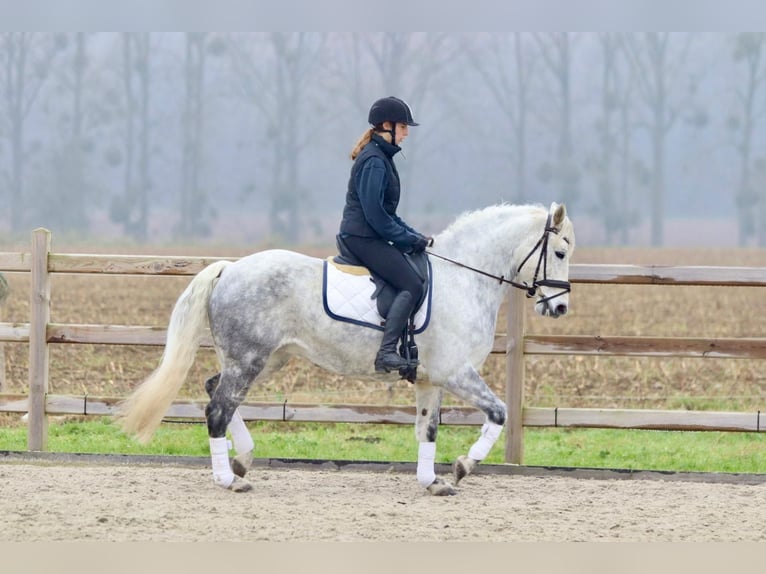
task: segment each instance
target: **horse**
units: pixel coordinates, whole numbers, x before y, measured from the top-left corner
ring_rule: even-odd
[[[480,368],[493,347],[498,311],[510,288],[525,289],[538,314],[555,318],[567,314],[569,301],[569,262],[575,247],[574,228],[563,204],[539,205],[514,205],[505,203],[463,213],[438,235],[428,251],[431,264],[430,324],[418,337],[419,376],[414,383],[416,409],[415,432],[418,445],[416,480],[432,496],[456,495],[456,487],[490,452],[506,421],[507,407],[480,376]],[[158,367],[117,408],[122,430],[142,442],[148,442],[186,379],[202,339],[209,327],[221,371],[205,383],[211,399],[205,408],[214,485],[237,492],[251,491],[253,485],[244,478],[253,461],[254,442],[238,410],[249,389],[282,367],[291,356],[300,356],[330,372],[362,378],[397,380],[398,373],[376,373],[372,364],[381,339],[381,331],[331,318],[322,306],[323,260],[290,250],[266,249],[233,261],[216,261],[197,273],[175,303],[168,325],[166,345]],[[440,409],[445,390],[483,412],[485,417],[478,440],[452,465],[454,485],[435,474],[436,441]],[[236,454],[230,461],[227,429]]]

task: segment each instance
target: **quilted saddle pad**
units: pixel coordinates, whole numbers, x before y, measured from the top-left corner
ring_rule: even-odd
[[[377,288],[367,268],[345,265],[339,265],[333,262],[331,257],[324,261],[323,282],[323,305],[327,314],[334,319],[377,329],[382,331],[384,319],[379,313],[376,300],[371,297]],[[422,332],[427,327],[430,317],[431,289],[431,278],[429,273],[429,281],[427,293],[424,302],[416,313],[414,318],[415,334]]]

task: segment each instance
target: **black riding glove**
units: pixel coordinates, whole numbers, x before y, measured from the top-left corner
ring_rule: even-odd
[[[411,249],[411,253],[415,253],[415,254],[423,252],[429,244],[429,239],[423,236],[419,236],[417,240],[413,244]]]

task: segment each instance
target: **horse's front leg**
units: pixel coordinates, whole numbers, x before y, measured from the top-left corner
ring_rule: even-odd
[[[454,477],[456,485],[466,476],[472,472],[476,465],[486,457],[501,434],[507,415],[506,406],[487,385],[476,370],[468,364],[454,376],[449,378],[443,386],[449,391],[471,404],[486,414],[486,420],[482,427],[480,437],[471,447],[467,456],[461,455],[454,464]]]
[[[416,413],[415,432],[418,445],[417,481],[433,495],[438,496],[455,495],[456,491],[450,484],[440,478],[436,477],[435,470],[436,436],[438,432],[439,416],[443,390],[425,382],[417,382],[415,386],[416,396]]]
[[[228,430],[231,435],[234,448],[236,454],[231,460],[231,467],[234,474],[239,477],[243,478],[251,467],[253,459],[254,446],[254,442],[250,433],[238,409],[233,412],[231,420],[228,425]],[[213,394],[220,380],[220,372],[206,381],[205,388],[208,395],[213,399]]]

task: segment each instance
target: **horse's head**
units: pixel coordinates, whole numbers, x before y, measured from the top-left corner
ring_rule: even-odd
[[[537,297],[535,308],[536,312],[542,315],[557,318],[567,313],[570,285],[568,280],[569,272],[569,263],[575,247],[575,238],[573,225],[566,214],[566,207],[562,204],[553,203],[550,207],[542,234],[533,248],[519,266],[517,278],[529,287],[529,296]]]

